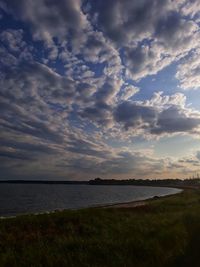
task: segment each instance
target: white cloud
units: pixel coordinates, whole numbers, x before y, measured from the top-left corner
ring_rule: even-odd
[[[176,78],[179,79],[181,88],[184,89],[200,89],[200,50],[198,49],[189,56],[182,62],[179,64],[176,75]]]
[[[134,95],[140,91],[141,90],[137,87],[132,85],[127,85],[121,90],[122,92],[120,96],[120,100],[128,100],[128,99],[133,97]]]
[[[1,111],[0,126],[1,132],[0,157],[4,159],[5,167],[9,160],[19,163],[26,159],[27,168],[42,168],[48,161],[52,162],[51,172],[74,173],[78,170],[84,173],[97,171],[104,175],[108,172],[114,175],[137,173],[144,176],[156,169],[159,174],[165,171],[167,164],[165,160],[134,151],[125,150],[123,147],[115,149],[104,141],[109,137],[115,137],[118,141],[133,137],[152,138],[159,138],[165,135],[183,134],[196,135],[200,133],[200,112],[186,106],[186,96],[182,93],[167,95],[163,92],[156,92],[151,99],[137,101],[133,98],[140,88],[132,85],[149,75],[154,75],[173,62],[179,62],[176,78],[180,80],[181,88],[200,88],[199,49],[198,1],[147,0],[135,1],[130,0],[88,1],[74,0],[45,1],[15,0],[0,1],[0,5],[13,19],[22,29],[7,29],[1,33],[0,59]],[[169,162],[169,166],[179,166],[176,162]],[[145,93],[142,88],[139,97]],[[21,169],[28,171],[25,166]]]

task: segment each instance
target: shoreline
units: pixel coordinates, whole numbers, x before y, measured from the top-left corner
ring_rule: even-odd
[[[13,215],[4,216],[0,216],[0,220],[12,219],[23,216],[33,216],[52,214],[59,212],[72,211],[76,211],[86,209],[91,209],[106,208],[104,209],[111,208],[134,208],[148,205],[150,201],[164,199],[181,193],[187,189],[197,189],[195,188],[184,188],[172,187],[170,188],[181,190],[178,192],[169,194],[158,196],[157,195],[147,198],[142,199],[140,200],[136,200],[125,202],[110,203],[104,204],[99,204],[92,206],[84,207],[75,209],[71,208],[61,209],[57,209],[50,211],[44,211],[31,213],[24,213]],[[167,187],[169,186],[164,186]]]
[[[134,208],[148,205],[150,201],[154,201],[163,199],[171,197],[181,193],[187,189],[179,188],[173,188],[176,189],[180,189],[180,191],[175,193],[159,196],[152,196],[154,197],[138,200],[126,202],[116,203],[108,205],[102,206],[102,208]]]

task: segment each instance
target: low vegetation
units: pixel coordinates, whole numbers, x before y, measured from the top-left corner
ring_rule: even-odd
[[[109,266],[118,267],[150,267],[190,266],[195,267],[200,266],[199,252],[200,246],[200,190],[187,190],[177,195],[149,201],[147,205],[134,208],[111,208],[107,209],[101,208],[94,208],[72,211],[56,212],[52,214],[45,214],[36,216],[32,215],[21,216],[14,218],[0,220],[0,266],[16,267],[44,267],[54,266],[103,267]]]

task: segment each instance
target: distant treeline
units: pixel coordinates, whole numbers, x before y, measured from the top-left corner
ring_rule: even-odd
[[[134,185],[153,186],[193,186],[200,185],[200,180],[199,178],[187,179],[151,179],[128,179],[124,180],[108,179],[95,178],[95,179],[89,181],[89,184],[94,185]]]
[[[58,181],[54,180],[0,180],[0,183],[4,183],[21,184],[88,184],[88,181],[62,181],[56,180]]]
[[[200,187],[200,178],[180,179],[128,179],[124,180],[110,179],[106,179],[97,178],[87,181],[66,181],[46,180],[0,180],[0,183],[24,184],[74,184],[81,185],[79,184],[92,185],[132,185],[151,186],[178,186],[182,187],[187,186],[195,186],[199,185]]]

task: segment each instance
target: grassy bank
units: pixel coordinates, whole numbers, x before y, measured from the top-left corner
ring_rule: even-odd
[[[134,208],[113,208],[105,209],[101,208],[85,209],[77,211],[72,211],[58,212],[53,214],[21,216],[11,219],[0,220],[0,266],[17,267],[53,266],[104,267],[109,266],[118,267],[137,267],[190,266],[195,267],[200,266],[200,258],[199,254],[200,246],[200,190],[189,190],[177,195],[150,201],[149,200],[148,205]]]

